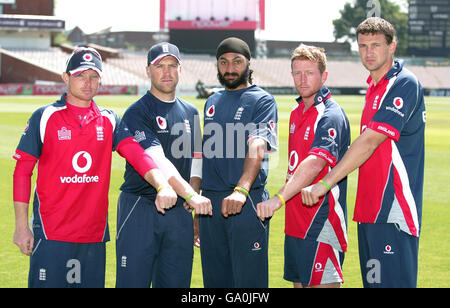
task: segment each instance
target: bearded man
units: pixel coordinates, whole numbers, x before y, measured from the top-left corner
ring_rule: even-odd
[[[219,288],[268,287],[268,247],[269,221],[262,222],[257,216],[256,204],[269,198],[268,192],[265,188],[268,172],[268,153],[277,151],[276,125],[277,121],[277,105],[273,96],[252,83],[250,64],[251,54],[248,45],[240,39],[231,37],[226,39],[219,44],[216,55],[219,80],[225,88],[207,99],[204,110],[203,151],[202,161],[191,174],[191,183],[196,183],[202,190],[204,196],[211,200],[213,208],[213,216],[200,215],[199,225],[204,286],[208,288]]]

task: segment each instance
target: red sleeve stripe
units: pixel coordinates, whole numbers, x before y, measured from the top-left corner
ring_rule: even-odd
[[[397,142],[399,141],[400,135],[397,129],[385,123],[375,122],[370,122],[368,126],[370,128],[374,130],[387,136]]]
[[[117,152],[128,161],[139,174],[144,177],[147,172],[153,169],[157,169],[157,166],[151,157],[145,153],[145,151],[136,140],[132,137],[128,137],[120,142],[117,148]]]
[[[337,159],[330,153],[326,150],[321,148],[314,148],[309,151],[309,154],[315,155],[321,158],[326,160],[330,165],[332,167],[334,167],[337,163]]]

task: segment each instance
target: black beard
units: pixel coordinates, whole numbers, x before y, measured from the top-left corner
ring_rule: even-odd
[[[250,73],[249,66],[247,66],[246,70],[240,75],[236,73],[226,73],[222,75],[219,70],[217,76],[220,83],[228,89],[235,89],[241,85],[243,84],[247,84],[249,77]],[[228,76],[234,76],[238,77],[236,80],[232,81],[232,82],[224,78]]]

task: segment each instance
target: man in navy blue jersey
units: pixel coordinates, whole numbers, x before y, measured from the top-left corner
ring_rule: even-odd
[[[204,287],[268,287],[268,245],[269,225],[268,221],[263,222],[256,216],[256,204],[269,198],[269,194],[265,188],[268,171],[268,152],[276,151],[277,147],[276,133],[277,107],[275,100],[271,95],[252,83],[250,64],[251,53],[247,44],[242,40],[235,38],[228,38],[219,44],[216,55],[219,81],[226,87],[209,98],[204,107],[203,153],[202,164],[194,164],[191,181],[199,185],[200,180],[203,195],[210,199],[213,205],[213,216],[200,215],[199,224]]]
[[[194,151],[194,140],[195,132],[201,133],[198,112],[194,106],[179,98],[175,94],[181,68],[179,49],[174,45],[165,42],[153,46],[148,54],[147,74],[151,81],[151,89],[143,97],[128,108],[123,117],[130,130],[140,144],[153,159],[166,176],[169,183],[180,197],[173,208],[160,211],[155,206],[155,197],[160,188],[155,189],[146,183],[131,165],[127,164],[118,204],[116,253],[117,257],[117,287],[173,287],[186,288],[190,287],[193,257],[193,217],[189,210],[183,206],[183,203],[195,210],[196,214],[212,215],[210,200],[199,195],[188,183]],[[199,153],[201,153],[201,137],[200,146]]]

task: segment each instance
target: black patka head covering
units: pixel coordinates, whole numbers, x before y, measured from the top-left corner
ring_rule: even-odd
[[[217,48],[216,56],[217,60],[222,54],[230,52],[242,54],[244,56],[250,61],[251,55],[250,49],[247,43],[240,39],[235,37],[231,37],[222,41]]]

